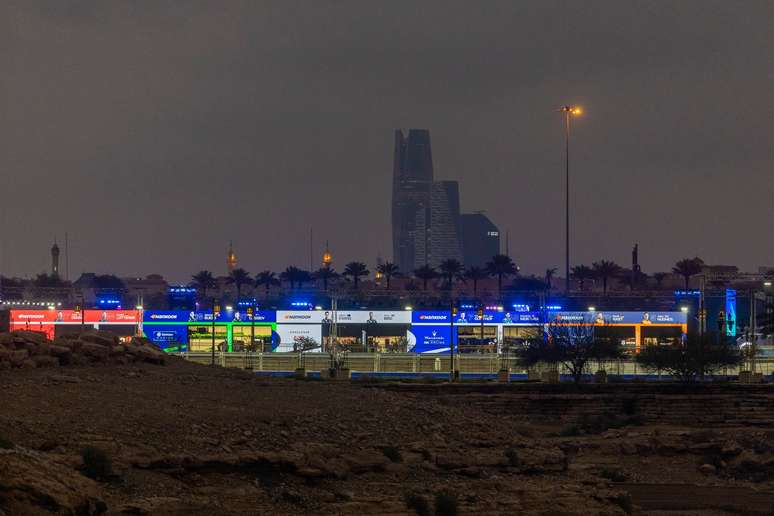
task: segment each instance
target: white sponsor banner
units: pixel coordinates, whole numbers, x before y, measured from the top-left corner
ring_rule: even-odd
[[[335,312],[328,310],[300,311],[283,311],[277,311],[277,323],[280,324],[290,323],[295,324],[311,324],[330,323],[336,316],[337,323],[344,324],[350,323],[355,324],[377,323],[375,324],[405,324],[407,325],[411,323],[411,311],[378,311],[356,310],[339,310]]]
[[[411,323],[411,311],[367,311],[363,310],[355,311],[340,310],[336,312],[336,319],[338,323],[343,324],[349,323],[358,324],[365,324],[369,323],[378,324],[405,324],[407,325]],[[331,314],[329,317],[333,317]]]
[[[307,323],[314,324],[319,324],[323,321],[324,315],[327,313],[330,318],[330,312],[319,310],[293,311],[278,310],[276,314],[277,319],[277,323],[281,324],[288,323],[299,323],[303,324]]]
[[[320,346],[322,339],[321,325],[317,324],[278,324],[276,331],[279,337],[279,344],[275,351],[280,352],[289,352],[296,351],[293,346],[299,339],[306,338],[312,339],[317,343],[318,347],[310,351],[320,351]]]

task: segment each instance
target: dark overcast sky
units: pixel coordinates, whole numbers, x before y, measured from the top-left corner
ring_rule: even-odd
[[[337,265],[356,259],[370,263],[391,256],[390,210],[393,129],[414,127],[430,129],[437,178],[459,180],[463,210],[484,210],[511,238],[511,255],[528,272],[563,265],[563,131],[558,106],[568,101],[583,104],[587,113],[574,125],[574,264],[605,258],[628,264],[632,244],[639,242],[642,267],[648,272],[666,269],[678,258],[698,255],[713,263],[734,263],[749,271],[774,262],[774,29],[774,3],[767,1],[550,2],[391,1],[63,1],[5,0],[0,6],[0,175],[3,187],[1,273],[26,276],[48,269],[48,249],[54,236],[70,232],[70,277],[86,270],[130,275],[157,272],[181,281],[203,267],[222,274],[228,242],[232,238],[241,264],[250,271],[309,265],[309,227],[313,225],[318,245],[329,238]]]

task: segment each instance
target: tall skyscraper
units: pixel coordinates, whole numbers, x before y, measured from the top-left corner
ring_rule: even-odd
[[[452,259],[463,262],[460,228],[460,210],[458,181],[439,181],[433,183],[431,187],[430,206],[429,251],[426,261],[431,267],[437,267],[445,260]]]
[[[405,137],[400,129],[395,132],[392,215],[393,239],[393,260],[402,272],[408,273],[426,264],[436,267],[447,258],[462,261],[462,252],[459,223],[459,196],[458,183],[453,181],[434,182],[432,156],[429,131],[425,130],[411,129]]]
[[[462,214],[460,218],[460,223],[462,238],[464,263],[466,267],[476,266],[482,267],[491,260],[492,257],[500,253],[500,233],[497,227],[487,216],[482,213],[474,213],[470,214]]]
[[[425,263],[430,214],[430,192],[433,179],[433,166],[429,130],[410,129],[406,137],[401,130],[395,130],[392,211],[393,245],[393,260],[402,272],[409,273]]]

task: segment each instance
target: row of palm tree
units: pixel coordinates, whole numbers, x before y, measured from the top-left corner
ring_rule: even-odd
[[[364,263],[355,261],[346,264],[342,273],[338,273],[329,264],[312,273],[290,265],[280,274],[267,270],[257,273],[254,278],[242,268],[232,270],[225,281],[234,286],[238,300],[245,286],[251,285],[257,288],[264,288],[267,298],[272,286],[279,286],[284,280],[292,290],[312,281],[321,281],[327,292],[330,282],[341,276],[352,280],[354,289],[358,289],[361,278],[367,277],[370,272]],[[502,294],[503,280],[518,274],[519,269],[508,255],[497,254],[483,267],[472,266],[466,269],[456,258],[442,261],[437,268],[427,265],[417,268],[408,275],[422,282],[422,290],[427,290],[428,283],[436,279],[443,279],[443,287],[451,290],[457,282],[472,283],[473,296],[477,296],[478,282],[490,277],[497,278],[498,295]],[[647,279],[647,275],[638,271],[635,278],[614,261],[600,260],[589,265],[578,265],[572,268],[571,277],[579,282],[580,291],[584,290],[586,281],[597,280],[602,281],[603,293],[607,294],[609,280],[616,278],[628,283],[631,288]],[[700,273],[705,263],[697,257],[677,261],[671,272],[683,276],[687,290],[690,278]],[[200,290],[203,298],[207,299],[207,291],[218,285],[212,273],[203,269],[192,277],[192,286]],[[383,277],[386,290],[391,289],[391,279],[406,276],[395,263],[387,262],[377,265],[377,272]],[[545,288],[550,290],[552,280],[557,270],[552,268],[545,271]],[[658,272],[652,275],[659,285],[669,273]],[[530,277],[533,284],[540,284],[542,279]]]
[[[264,288],[267,297],[272,286],[278,286],[284,280],[292,290],[312,281],[321,281],[324,290],[328,290],[330,282],[339,277],[351,279],[354,289],[358,289],[361,278],[366,277],[371,273],[363,262],[349,262],[340,274],[330,266],[325,266],[312,273],[291,265],[278,275],[274,272],[267,270],[257,273],[254,278],[245,269],[239,268],[232,270],[225,281],[234,286],[237,298],[241,298],[242,291],[245,286],[251,285],[257,288]],[[443,261],[437,269],[428,265],[417,268],[410,275],[421,281],[423,290],[427,290],[430,281],[440,278],[444,280],[445,287],[451,289],[457,281],[465,282],[471,280],[475,296],[477,292],[478,282],[489,277],[496,277],[498,281],[498,292],[502,291],[503,279],[517,274],[519,269],[507,255],[495,255],[484,268],[472,266],[467,269],[458,260],[450,259]],[[203,299],[207,299],[207,292],[217,286],[217,281],[211,271],[203,270],[192,276],[191,285],[201,291]],[[385,288],[390,290],[392,278],[405,276],[396,264],[389,262],[378,264],[377,271],[384,278]]]
[[[602,281],[603,291],[606,295],[609,279],[619,278],[633,288],[636,284],[644,282],[649,276],[637,270],[635,278],[630,271],[626,271],[614,261],[601,260],[590,265],[580,265],[573,267],[570,275],[579,282],[580,290],[584,290],[585,282],[597,279]],[[672,273],[683,276],[685,287],[688,290],[690,279],[698,274],[703,270],[704,262],[700,257],[680,259],[672,269]],[[665,272],[655,272],[652,276],[659,287],[669,273]],[[546,275],[546,280],[550,286],[549,270]]]

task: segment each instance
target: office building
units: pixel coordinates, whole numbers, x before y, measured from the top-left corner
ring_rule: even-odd
[[[463,262],[466,267],[484,267],[491,259],[494,256],[500,252],[500,232],[496,225],[485,215],[480,213],[462,214],[460,218],[460,224],[462,240],[463,258]]]

